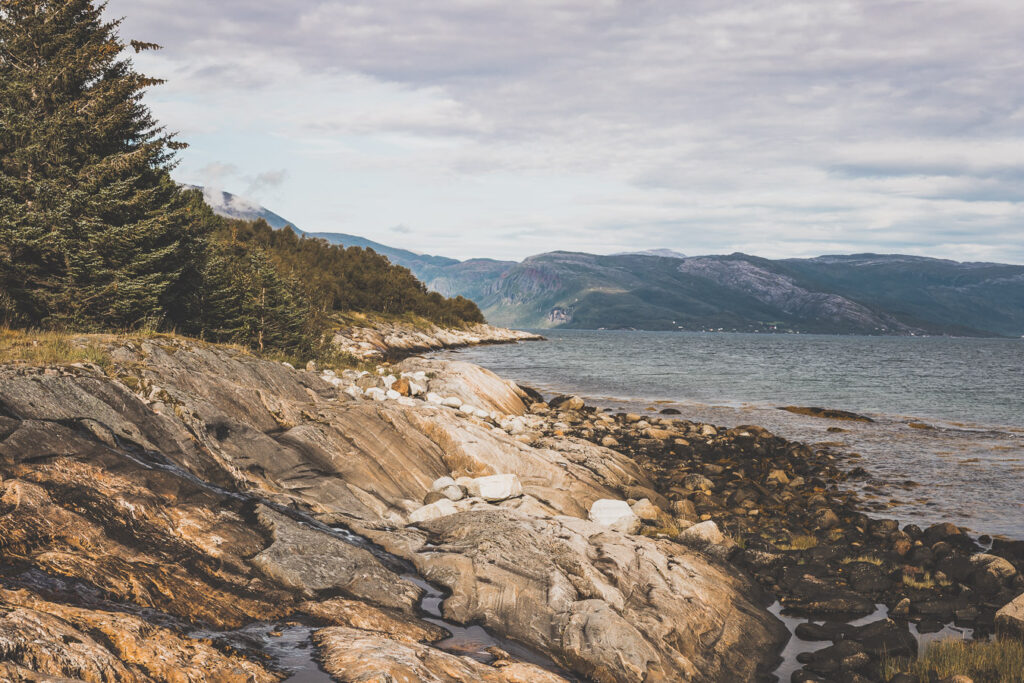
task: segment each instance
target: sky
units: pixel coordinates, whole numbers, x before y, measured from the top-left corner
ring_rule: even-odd
[[[174,174],[179,181],[230,191],[282,215],[306,231],[351,233],[410,250],[461,258],[517,259],[555,249],[601,253],[668,247],[690,255],[741,251],[771,258],[859,252],[906,253],[954,259],[1024,263],[1024,5],[1018,0],[430,0],[297,0],[257,3],[246,0],[109,0],[108,15],[123,16],[122,37],[160,43],[165,49],[134,56],[139,71],[168,80],[145,98],[159,119],[189,144]]]

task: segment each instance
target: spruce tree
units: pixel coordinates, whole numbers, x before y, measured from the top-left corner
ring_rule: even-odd
[[[194,259],[202,250],[204,224],[191,222],[188,200],[169,176],[175,150],[184,146],[156,122],[142,100],[144,89],[160,82],[135,72],[117,31],[120,22],[103,20],[104,5],[86,0],[0,0],[0,289],[0,315],[21,323],[84,328],[128,328],[162,317],[196,285]],[[136,51],[157,46],[132,41]]]

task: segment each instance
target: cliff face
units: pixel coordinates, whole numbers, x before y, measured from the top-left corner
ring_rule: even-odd
[[[736,572],[676,543],[624,533],[585,520],[591,503],[600,498],[659,497],[641,469],[628,456],[569,437],[529,440],[497,424],[526,420],[521,390],[481,369],[410,359],[400,367],[438,391],[493,408],[486,419],[421,399],[379,400],[351,398],[332,379],[227,350],[170,339],[111,344],[111,368],[0,366],[0,670],[13,680],[48,680],[45,676],[87,680],[278,680],[274,665],[219,644],[222,631],[288,618],[311,624],[322,665],[339,680],[384,673],[426,680],[562,681],[558,675],[500,651],[492,665],[453,655],[436,623],[423,622],[425,578],[449,591],[441,609],[448,622],[480,623],[496,637],[508,637],[544,653],[563,668],[597,681],[752,680],[756,668],[769,663],[783,635],[779,623],[752,602],[758,592]],[[437,478],[516,474],[524,493],[503,499],[463,498],[446,515],[412,524]]]

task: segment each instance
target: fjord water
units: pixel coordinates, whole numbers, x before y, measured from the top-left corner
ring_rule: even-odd
[[[829,445],[837,451],[862,455],[856,462],[872,475],[858,486],[867,502],[885,515],[921,524],[948,520],[978,532],[1024,538],[1024,339],[1004,339],[885,337],[617,331],[543,331],[549,341],[469,348],[453,354],[548,393],[577,393],[599,406],[632,410],[678,408],[684,418],[728,426],[759,424],[786,438]],[[797,415],[777,409],[788,404],[848,410],[872,417],[873,423],[831,420]]]

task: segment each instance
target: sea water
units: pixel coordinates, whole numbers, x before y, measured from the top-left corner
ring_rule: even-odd
[[[578,393],[601,407],[626,410],[679,409],[683,418],[727,426],[758,424],[781,436],[862,456],[855,462],[871,474],[859,487],[863,499],[884,515],[921,524],[947,520],[981,533],[1024,538],[1024,339],[887,337],[619,331],[547,331],[541,331],[549,340],[505,346],[484,346],[445,353],[450,357],[470,361],[547,393]],[[795,405],[847,410],[871,417],[874,423],[843,421],[797,415],[778,408]]]

